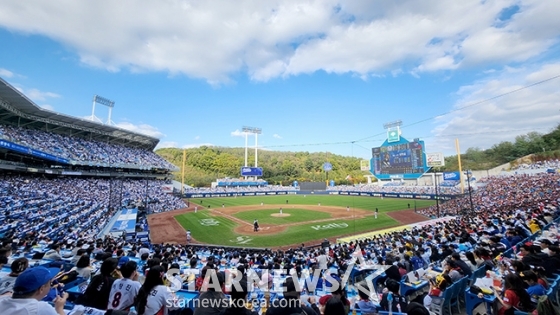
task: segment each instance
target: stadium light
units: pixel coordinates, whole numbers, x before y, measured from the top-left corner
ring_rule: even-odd
[[[402,126],[402,121],[400,120],[398,120],[396,121],[383,124],[384,129],[388,129],[396,127],[398,128],[398,127]]]
[[[254,134],[255,136],[255,166],[256,168],[258,164],[257,159],[258,161],[257,144],[258,139],[257,141],[258,134],[262,134],[262,129],[257,127],[252,127],[244,126],[243,125],[242,130],[245,134],[245,161],[244,166],[247,167],[248,161],[248,135],[250,134]]]
[[[112,110],[114,106],[115,102],[106,98],[102,97],[98,95],[94,95],[93,100],[92,110],[92,114],[90,118],[92,121],[96,121],[102,123],[101,119],[95,116],[95,107],[96,103],[102,105],[106,106],[109,108],[108,117],[106,124],[111,125],[115,125],[111,118],[112,114]]]

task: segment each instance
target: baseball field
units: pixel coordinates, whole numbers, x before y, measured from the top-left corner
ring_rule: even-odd
[[[427,220],[426,217],[416,214],[413,210],[431,206],[434,201],[331,195],[285,195],[281,196],[262,196],[215,198],[195,198],[189,200],[189,208],[149,215],[148,220],[152,242],[157,243],[186,243],[186,230],[190,230],[192,238],[190,243],[248,247],[260,247],[273,248],[304,244],[308,245],[318,243],[325,238],[333,241],[338,237],[350,235]],[[254,220],[258,220],[259,230],[255,232],[253,226]],[[377,219],[375,215],[375,209],[378,209]]]

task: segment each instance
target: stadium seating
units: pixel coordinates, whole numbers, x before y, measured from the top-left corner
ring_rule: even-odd
[[[111,182],[106,179],[64,178],[50,178],[8,175],[0,184],[0,232],[11,237],[3,239],[3,245],[11,245],[14,250],[10,259],[25,256],[30,259],[37,253],[43,253],[56,242],[64,245],[64,266],[77,255],[76,251],[85,248],[90,258],[109,256],[125,255],[138,262],[141,274],[145,274],[143,268],[161,264],[169,269],[174,262],[188,274],[209,264],[223,271],[243,265],[243,269],[262,273],[266,269],[286,269],[285,274],[302,272],[315,264],[319,251],[314,248],[300,248],[280,251],[171,244],[150,244],[144,241],[126,240],[119,237],[96,240],[97,233],[107,224],[113,212],[109,209]],[[486,179],[486,185],[471,195],[477,209],[462,216],[452,217],[449,221],[386,234],[345,244],[334,244],[329,247],[329,267],[336,271],[356,260],[352,252],[358,246],[364,250],[364,264],[372,266],[382,263],[402,262],[404,253],[423,248],[425,252],[422,258],[438,266],[454,251],[463,252],[481,248],[488,250],[496,257],[495,247],[490,242],[491,235],[507,239],[533,220],[540,221],[541,229],[508,245],[502,257],[516,258],[518,248],[513,245],[546,238],[558,243],[559,193],[555,188],[560,180],[560,174],[537,174],[532,176],[497,177]],[[472,279],[463,278],[446,289],[440,307],[434,306],[433,310],[448,313],[462,310],[460,301],[468,281],[484,275],[485,268],[478,259]],[[163,193],[161,187],[166,181],[149,181],[148,195],[153,204],[153,211],[165,211],[185,206],[179,199]],[[119,206],[144,201],[146,196],[146,181],[123,180],[119,182],[123,191]],[[469,204],[469,195],[439,205],[449,213],[460,206]],[[558,279],[548,292],[554,303],[558,303]],[[177,292],[179,296],[190,296],[190,302],[198,296],[198,292]],[[35,259],[34,264],[50,265],[56,262]],[[151,260],[141,260],[142,253],[147,253]],[[99,269],[100,260],[92,265],[95,270]],[[67,287],[72,290],[79,295],[81,290]],[[472,302],[465,297],[466,303],[472,306]],[[426,208],[425,213],[429,215],[432,210]],[[271,189],[268,185],[259,189]],[[190,261],[194,261],[194,266],[190,266]]]
[[[55,133],[16,127],[5,125],[0,125],[0,138],[59,157],[72,161],[72,164],[78,164],[94,166],[147,168],[166,169],[171,170],[176,168],[173,165],[151,151],[143,149],[129,147],[75,137],[66,136]]]

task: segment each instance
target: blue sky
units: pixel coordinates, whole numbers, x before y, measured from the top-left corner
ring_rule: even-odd
[[[67,0],[47,1],[4,2],[0,14],[0,76],[44,108],[79,117],[91,116],[92,96],[97,94],[115,101],[113,120],[118,126],[160,137],[160,147],[190,147],[202,145],[242,147],[246,141],[240,132],[242,126],[261,127],[263,132],[258,141],[261,149],[336,153],[370,159],[372,147],[379,146],[385,139],[384,123],[403,120],[402,136],[410,140],[417,137],[425,140],[427,151],[454,154],[454,139],[459,138],[463,152],[470,147],[488,148],[497,143],[531,131],[548,132],[560,122],[560,63],[560,2],[552,0],[518,1],[389,1],[189,1],[133,1],[129,0],[88,2]],[[98,105],[95,115],[106,120],[107,110]],[[501,95],[536,83],[536,85],[505,96]]]

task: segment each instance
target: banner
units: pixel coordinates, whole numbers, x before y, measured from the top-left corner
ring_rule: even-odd
[[[360,170],[363,171],[369,171],[370,169],[370,160],[361,160],[360,163]]]
[[[160,186],[162,187],[162,192],[165,193],[173,193],[173,185],[171,184],[168,184]]]
[[[460,174],[457,170],[457,172],[444,172],[443,175],[443,179],[444,181],[447,180],[459,181],[460,179]]]
[[[387,142],[389,143],[396,142],[400,141],[400,131],[397,127],[397,129],[389,129],[387,132]]]
[[[360,192],[338,191],[323,191],[322,194],[337,195],[359,196],[372,197],[377,197],[396,198],[411,199],[434,200],[436,199],[445,201],[450,200],[456,197],[460,197],[457,195],[444,195],[426,194],[404,193],[395,193],[373,192]],[[185,193],[184,198],[206,198],[223,197],[246,196],[256,196],[279,195],[306,195],[314,193],[319,194],[318,192],[306,191],[274,191],[262,192],[249,192],[227,193]]]
[[[440,167],[445,166],[445,162],[443,153],[439,152],[435,153],[426,153],[427,165],[429,167]]]
[[[263,170],[262,168],[254,167],[242,167],[241,170],[241,176],[263,176]]]
[[[70,164],[68,160],[37,150],[20,145],[6,140],[0,139],[0,147],[3,148],[25,154],[41,158],[66,164]]]

